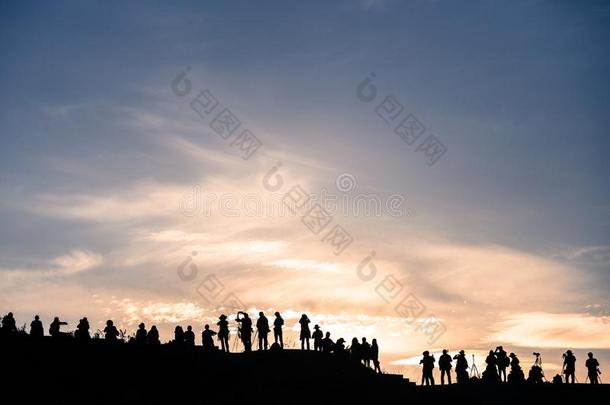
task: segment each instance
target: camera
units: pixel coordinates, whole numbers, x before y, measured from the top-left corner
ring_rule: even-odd
[[[537,352],[533,352],[533,355],[537,357],[539,357],[541,354]]]

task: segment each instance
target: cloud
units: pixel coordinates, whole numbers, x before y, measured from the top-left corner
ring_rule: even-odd
[[[51,259],[51,264],[56,267],[54,270],[50,270],[51,273],[58,273],[64,275],[70,275],[80,273],[89,270],[98,266],[103,262],[102,256],[87,250],[73,250],[68,254]]]
[[[596,317],[585,314],[573,313],[562,313],[533,312],[529,313],[519,313],[505,316],[504,319],[491,326],[493,333],[486,338],[490,342],[494,341],[505,342],[524,347],[577,348],[610,348],[610,317]]]

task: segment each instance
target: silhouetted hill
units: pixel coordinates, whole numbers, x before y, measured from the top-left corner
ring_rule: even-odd
[[[269,404],[292,403],[341,404],[350,402],[379,404],[398,401],[408,403],[492,403],[521,404],[537,400],[541,403],[566,403],[571,399],[576,403],[591,403],[609,397],[609,387],[604,385],[594,387],[585,385],[567,386],[522,386],[473,384],[468,386],[416,387],[400,376],[375,374],[369,369],[351,363],[348,359],[318,352],[294,350],[241,353],[203,352],[201,347],[187,348],[170,345],[146,346],[119,343],[109,344],[101,340],[79,343],[71,339],[54,339],[46,337],[38,340],[27,337],[0,339],[0,365],[4,371],[0,388],[4,398],[11,391],[28,402],[39,401],[46,403],[141,404],[264,403]]]

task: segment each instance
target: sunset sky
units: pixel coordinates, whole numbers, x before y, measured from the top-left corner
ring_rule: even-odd
[[[60,316],[72,331],[81,316],[87,316],[96,330],[108,319],[133,333],[140,321],[158,326],[165,341],[171,338],[174,325],[193,325],[198,332],[239,301],[253,314],[283,312],[290,336],[303,312],[335,338],[378,338],[384,369],[418,378],[417,360],[423,350],[475,353],[481,372],[484,353],[500,344],[519,355],[527,371],[536,351],[542,351],[548,377],[561,369],[561,353],[570,348],[577,354],[577,376],[584,382],[586,351],[593,351],[604,370],[610,366],[610,113],[610,4],[602,1],[426,1],[357,0],[331,2],[87,2],[0,2],[0,315],[13,310],[20,326],[39,314],[47,327],[53,316]],[[326,226],[312,227],[303,211],[286,209],[285,200],[299,190],[336,199]],[[415,117],[421,129],[410,143],[394,131],[404,118]],[[326,237],[338,225],[349,234],[350,242],[337,252]],[[214,122],[228,108],[240,125],[220,132]],[[396,308],[404,298],[422,305],[412,318]],[[246,129],[261,143],[245,151]],[[426,146],[434,140],[445,153],[434,156]],[[375,200],[381,209],[364,211]]]

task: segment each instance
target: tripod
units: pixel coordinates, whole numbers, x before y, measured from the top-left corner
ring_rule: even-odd
[[[476,355],[472,354],[472,365],[470,369],[470,376],[471,378],[475,376],[476,376],[476,378],[480,379],[480,374],[476,365],[475,360],[475,356]]]

